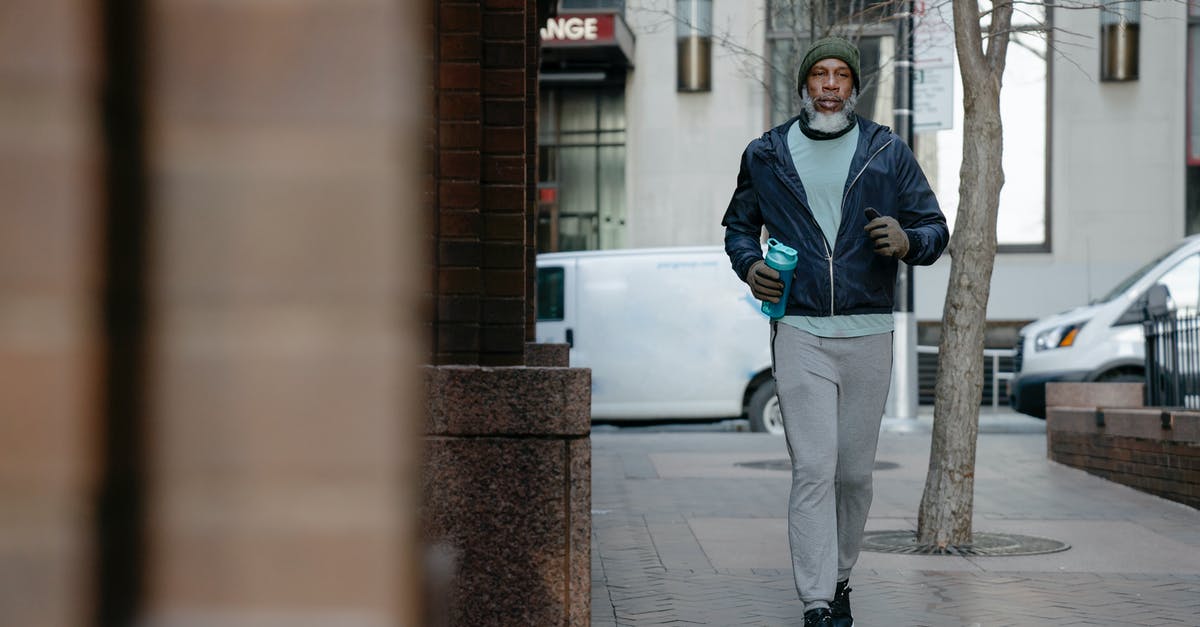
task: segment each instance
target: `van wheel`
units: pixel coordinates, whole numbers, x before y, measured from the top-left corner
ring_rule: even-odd
[[[1108,371],[1102,374],[1095,379],[1098,382],[1134,382],[1145,383],[1145,376],[1141,372],[1130,369],[1125,370],[1114,370]]]
[[[783,421],[777,396],[775,383],[773,379],[767,381],[758,387],[751,397],[748,410],[748,414],[751,430],[755,432],[764,432],[779,435],[784,433]]]

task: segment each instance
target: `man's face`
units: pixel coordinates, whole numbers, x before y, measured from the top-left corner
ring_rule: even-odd
[[[811,67],[806,80],[806,85],[809,96],[813,99],[813,103],[816,110],[821,113],[835,113],[842,110],[847,99],[851,96],[854,87],[852,70],[845,62],[835,58],[827,58],[819,61]]]

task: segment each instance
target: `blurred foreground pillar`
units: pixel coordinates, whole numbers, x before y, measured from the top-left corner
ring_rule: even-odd
[[[279,2],[275,0],[148,0],[146,17],[148,266],[147,523],[145,589],[140,612],[146,625],[378,627],[419,624],[415,591],[419,396],[413,374],[426,345],[419,337],[416,308],[424,226],[414,208],[419,202],[421,101],[410,88],[422,82],[424,10],[416,3],[381,0]]]
[[[99,408],[101,233],[100,137],[94,105],[98,80],[98,3],[36,0],[6,0],[0,10],[0,212],[0,625],[39,627],[87,625],[91,619],[92,499],[97,477],[95,448]]]

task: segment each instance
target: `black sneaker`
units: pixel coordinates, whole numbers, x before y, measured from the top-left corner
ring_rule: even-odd
[[[848,580],[838,582],[833,600],[829,603],[834,627],[852,627],[854,624],[850,605],[849,594],[852,590],[848,585]]]
[[[830,609],[826,608],[817,608],[804,612],[804,627],[834,627],[834,621]]]

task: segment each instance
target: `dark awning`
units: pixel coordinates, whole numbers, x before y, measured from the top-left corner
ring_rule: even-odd
[[[549,18],[540,30],[541,44],[541,80],[548,82],[611,80],[615,78],[623,79],[625,71],[633,67],[634,37],[621,14],[613,12],[589,12],[585,13],[562,14]]]

